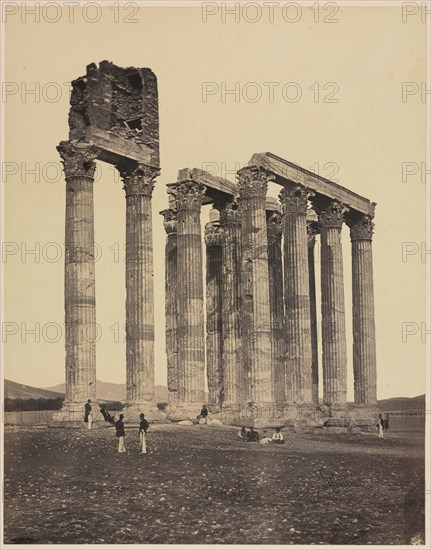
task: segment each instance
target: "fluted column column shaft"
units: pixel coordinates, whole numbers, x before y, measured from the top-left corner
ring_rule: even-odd
[[[233,201],[224,205],[220,208],[220,222],[223,229],[222,268],[222,291],[223,295],[222,306],[222,321],[223,385],[223,406],[230,407],[235,406],[239,409],[245,398],[245,377],[242,353],[241,308],[241,224],[237,203]]]
[[[322,354],[323,380],[323,399],[325,404],[334,405],[345,405],[347,398],[347,367],[344,290],[343,269],[343,260],[341,238],[341,230],[345,208],[335,200],[319,213],[319,220],[321,227],[321,268]]]
[[[178,283],[177,272],[177,216],[175,210],[169,209],[160,213],[164,216],[164,225],[167,235],[165,249],[165,321],[166,325],[165,330],[165,347],[167,359],[167,380],[169,404],[174,406],[177,402],[178,384],[178,351],[177,328],[177,287]]]
[[[118,168],[123,179],[126,198],[126,373],[127,403],[132,404],[146,404],[155,407],[154,343],[154,299],[153,266],[152,214],[151,197],[154,185],[153,180],[159,173],[157,169],[142,165],[131,163]]]
[[[372,238],[373,224],[369,216],[365,216],[351,226],[352,252],[352,286],[353,308],[353,359],[354,381],[354,395],[355,403],[359,405],[375,405],[377,401],[376,376],[376,351],[375,328],[374,300],[372,251]]]
[[[94,229],[93,182],[97,150],[89,145],[81,147],[75,146],[68,142],[61,142],[58,149],[63,161],[66,180],[65,245],[65,326],[66,370],[65,407],[70,406],[70,420],[83,415],[83,404],[89,399],[96,400],[96,338],[95,278]]]
[[[206,342],[208,397],[208,402],[211,410],[215,412],[219,410],[223,400],[223,375],[222,352],[222,231],[219,224],[210,223],[206,225],[205,231],[206,253]]]
[[[312,402],[317,406],[319,402],[318,381],[319,377],[318,372],[318,340],[317,317],[316,287],[315,282],[315,258],[314,254],[315,246],[315,235],[313,230],[309,227],[308,257],[309,275],[309,285],[310,307],[311,331],[312,368]]]
[[[201,205],[205,187],[200,184],[191,181],[173,185],[170,192],[176,197],[177,215],[177,262],[178,284],[177,290],[178,300],[177,304],[178,366],[179,379],[178,384],[178,405],[203,403],[204,395],[205,346],[203,292],[202,251],[200,217]]]
[[[312,401],[312,360],[308,257],[308,240],[306,218],[308,192],[302,185],[294,185],[290,187],[285,187],[280,194],[283,210],[285,285],[286,337],[287,345],[286,376],[286,401],[309,405]]]
[[[285,355],[286,349],[284,319],[283,271],[281,242],[282,230],[281,215],[277,212],[269,213],[268,220],[268,258],[269,280],[271,326],[272,362],[273,367],[274,397],[275,403],[280,405],[285,403]]]
[[[268,264],[268,246],[265,203],[269,174],[262,169],[245,168],[239,171],[239,195],[242,223],[242,285],[243,307],[243,340],[244,362],[247,376],[246,395],[246,400],[253,403],[271,405],[274,401],[271,358],[271,327],[269,297]]]

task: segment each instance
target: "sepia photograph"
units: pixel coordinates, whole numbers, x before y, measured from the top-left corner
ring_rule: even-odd
[[[272,548],[297,547],[378,548],[430,547],[430,180],[430,60],[431,2],[393,1],[24,1],[2,1],[1,170],[2,320],[1,548],[127,548],[131,545],[143,548]]]

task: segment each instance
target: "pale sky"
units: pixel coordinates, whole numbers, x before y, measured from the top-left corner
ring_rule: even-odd
[[[86,64],[107,59],[120,66],[150,67],[157,75],[159,88],[161,176],[157,180],[153,201],[156,356],[156,384],[166,384],[166,361],[164,349],[164,231],[159,211],[167,207],[166,184],[175,181],[179,169],[187,167],[209,168],[227,179],[256,152],[269,151],[316,172],[377,203],[373,244],[377,343],[378,399],[425,393],[425,281],[426,199],[425,175],[419,171],[426,158],[426,104],[421,94],[421,84],[426,82],[426,26],[417,15],[402,21],[401,7],[343,7],[334,15],[304,7],[300,14],[275,10],[272,23],[267,9],[255,23],[253,10],[223,19],[221,8],[204,22],[200,8],[141,8],[134,13],[106,8],[99,12],[75,10],[73,24],[65,7],[55,24],[55,12],[40,13],[40,23],[20,12],[9,15],[6,23],[3,101],[6,112],[6,140],[3,176],[5,222],[3,252],[6,294],[3,323],[5,347],[5,378],[44,388],[64,381],[64,302],[63,295],[65,182],[59,171],[58,142],[68,138],[69,97],[67,83],[85,73]],[[115,169],[100,162],[101,175],[94,185],[95,213],[95,237],[101,257],[96,265],[97,321],[102,333],[97,345],[97,379],[125,382],[124,306],[125,298],[124,273],[125,197]],[[348,398],[353,399],[351,316],[350,242],[347,227],[343,230],[349,385]],[[203,208],[203,225],[208,219],[208,208]],[[277,186],[271,186],[270,195],[277,196]],[[223,93],[236,88],[239,95]],[[203,89],[211,93],[203,102]],[[410,174],[403,178],[402,165]],[[25,332],[36,328],[36,336]]]

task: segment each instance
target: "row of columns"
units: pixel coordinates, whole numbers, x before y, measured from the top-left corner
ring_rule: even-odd
[[[283,215],[266,212],[265,204],[268,182],[273,178],[265,169],[248,167],[239,171],[239,198],[218,204],[221,226],[210,224],[206,232],[207,258],[207,356],[210,402],[215,409],[267,403],[317,404],[317,345],[313,250],[315,227],[306,223],[307,204],[312,194],[301,185],[287,185],[280,194]],[[368,405],[376,402],[375,344],[371,241],[373,225],[370,217],[348,212],[340,202],[320,199],[313,207],[318,212],[322,262],[322,356],[324,402],[343,406],[346,402],[346,350],[341,228],[345,219],[351,227],[352,248],[355,403]],[[181,415],[194,414],[204,399],[205,343],[202,254],[200,213],[205,186],[191,181],[170,185],[174,208],[164,212],[167,233],[166,260],[166,333],[170,404]],[[66,343],[66,394],[65,407],[81,416],[83,402],[96,399],[96,361],[95,356],[96,324],[93,184],[98,149],[94,145],[62,142],[58,148],[63,161],[66,178],[66,224],[65,289]],[[154,305],[151,198],[158,169],[125,159],[118,165],[126,195],[126,337],[127,403],[155,410],[154,371]],[[281,234],[284,244],[284,277],[282,271]]]
[[[65,327],[66,359],[66,394],[62,414],[72,420],[81,420],[84,403],[89,399],[96,402],[96,335],[95,270],[93,184],[96,166],[95,160],[101,152],[94,145],[68,142],[61,142],[58,147],[63,163],[66,182],[65,253]],[[117,166],[124,184],[126,199],[126,352],[127,405],[140,406],[149,412],[156,409],[154,370],[154,307],[152,222],[151,199],[155,177],[160,173],[157,168],[125,160]]]
[[[307,223],[307,210],[314,193],[299,184],[287,184],[279,194],[283,213],[267,212],[265,207],[267,187],[273,175],[261,168],[248,167],[239,171],[239,199],[214,204],[220,212],[220,222],[207,224],[205,234],[207,265],[206,281],[207,323],[207,370],[210,407],[214,412],[248,406],[271,404],[276,406],[294,403],[306,407],[316,407],[318,403],[318,356],[314,255],[315,233],[321,233],[322,358],[324,403],[334,407],[346,405],[347,386],[346,381],[347,365],[341,229],[345,220],[351,227],[353,288],[353,346],[355,389],[355,404],[373,406],[376,402],[376,372],[371,244],[373,224],[369,216],[350,213],[339,201],[321,198],[312,205],[318,214],[318,222]],[[205,191],[204,185],[191,181],[170,185],[170,192],[174,198],[174,208],[162,212],[168,232],[166,278],[170,291],[166,293],[167,329],[167,351],[171,410],[194,413],[203,400],[205,359],[203,290],[200,210]],[[176,255],[171,251],[176,227]],[[281,245],[282,235],[284,246],[284,275]],[[170,280],[177,264],[176,283]]]

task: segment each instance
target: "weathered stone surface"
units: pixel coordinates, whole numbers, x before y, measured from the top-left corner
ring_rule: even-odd
[[[336,201],[331,201],[318,211],[321,230],[321,276],[322,316],[322,343],[323,355],[322,359],[323,373],[323,399],[325,404],[333,404],[342,405],[346,404],[347,388],[347,365],[344,290],[342,245],[340,235],[346,209],[342,204]]]
[[[100,147],[101,159],[114,164],[124,157],[141,162],[147,162],[154,166],[159,166],[159,125],[157,79],[153,72],[146,68],[121,68],[107,61],[102,61],[98,66],[93,63],[87,66],[86,75],[77,79],[72,82],[71,104],[69,115],[70,140],[91,141]]]
[[[348,422],[349,421],[345,418],[332,418],[325,421],[324,424],[325,427],[345,427]]]
[[[114,164],[120,170],[126,193],[127,212],[126,241],[126,286],[127,400],[134,404],[155,405],[154,392],[154,338],[151,200],[154,176],[158,173],[159,155],[159,129],[157,79],[150,69],[121,68],[103,60],[98,67],[93,63],[87,66],[86,75],[73,81],[69,115],[69,141],[60,143],[58,149],[63,161],[67,181],[66,211],[65,309],[66,315],[66,405],[61,412],[61,421],[79,419],[83,414],[83,405],[88,398],[96,400],[95,343],[97,338],[95,321],[93,192],[92,188],[96,158]]]
[[[296,182],[310,189],[321,197],[339,201],[351,208],[367,215],[374,216],[375,203],[370,202],[369,200],[345,188],[340,185],[314,173],[291,162],[281,158],[269,152],[264,153],[257,153],[252,156],[247,166],[253,166],[265,169],[272,174],[276,182],[282,185],[288,184],[292,182]]]
[[[315,245],[315,235],[318,230],[318,224],[314,222],[307,223],[308,239],[308,257],[309,279],[310,313],[311,326],[310,324],[311,334],[312,364],[312,401],[315,406],[318,406],[319,402],[319,390],[318,385],[319,381],[318,364],[318,342],[316,288],[315,279],[315,257],[314,253]]]
[[[274,388],[274,399],[276,404],[284,404],[285,400],[285,358],[286,348],[284,314],[283,281],[283,270],[281,245],[282,229],[282,222],[280,213],[276,212],[267,211],[268,251],[268,267],[271,323],[271,335],[273,378]]]
[[[208,398],[209,411],[214,412],[219,411],[223,401],[223,362],[222,339],[222,255],[223,231],[218,222],[209,222],[205,228],[206,258],[206,343]]]
[[[126,196],[126,370],[127,404],[132,405],[142,405],[147,411],[156,409],[154,382],[154,302],[153,269],[152,217],[151,198],[155,179],[159,173],[157,169],[134,163],[123,163],[119,168]]]
[[[58,149],[63,161],[66,181],[65,264],[65,296],[66,394],[63,408],[57,420],[68,421],[82,420],[84,413],[84,404],[90,398],[96,407],[96,342],[97,338],[96,325],[95,292],[93,181],[95,170],[95,160],[98,150],[89,144],[72,144],[68,142],[61,142]]]
[[[177,286],[178,282],[177,265],[177,212],[173,209],[169,209],[161,212],[164,217],[164,226],[167,236],[165,250],[165,317],[166,321],[165,338],[165,347],[167,358],[167,371],[168,401],[169,405],[175,407],[177,402],[179,377],[178,370],[178,349],[177,326]]]
[[[244,392],[245,378],[242,354],[241,309],[242,298],[241,293],[241,224],[237,201],[233,200],[216,205],[220,210],[220,223],[223,230],[222,265],[222,313],[223,393],[223,406],[226,414],[234,412],[245,399]]]
[[[258,403],[274,403],[271,358],[271,325],[269,301],[268,262],[268,246],[265,203],[268,181],[272,178],[266,170],[248,167],[238,171],[239,183],[239,197],[242,225],[242,297],[243,353],[246,378],[245,394],[247,402]]]
[[[372,251],[372,234],[374,225],[370,216],[352,216],[348,219],[352,244],[352,286],[353,308],[353,359],[355,403],[359,405],[377,404],[376,378],[376,353],[375,330],[374,300]]]
[[[312,356],[310,306],[308,252],[308,241],[306,220],[307,202],[310,192],[301,185],[292,185],[283,189],[280,194],[283,212],[284,257],[285,279],[285,318],[287,353],[286,358],[286,399],[288,403],[312,403]]]
[[[203,185],[191,181],[169,185],[169,191],[175,198],[177,214],[177,269],[178,279],[177,294],[178,298],[177,306],[178,368],[178,396],[175,414],[183,415],[187,418],[196,418],[204,401],[205,336],[204,329],[202,254],[200,215],[202,200],[205,190]]]

